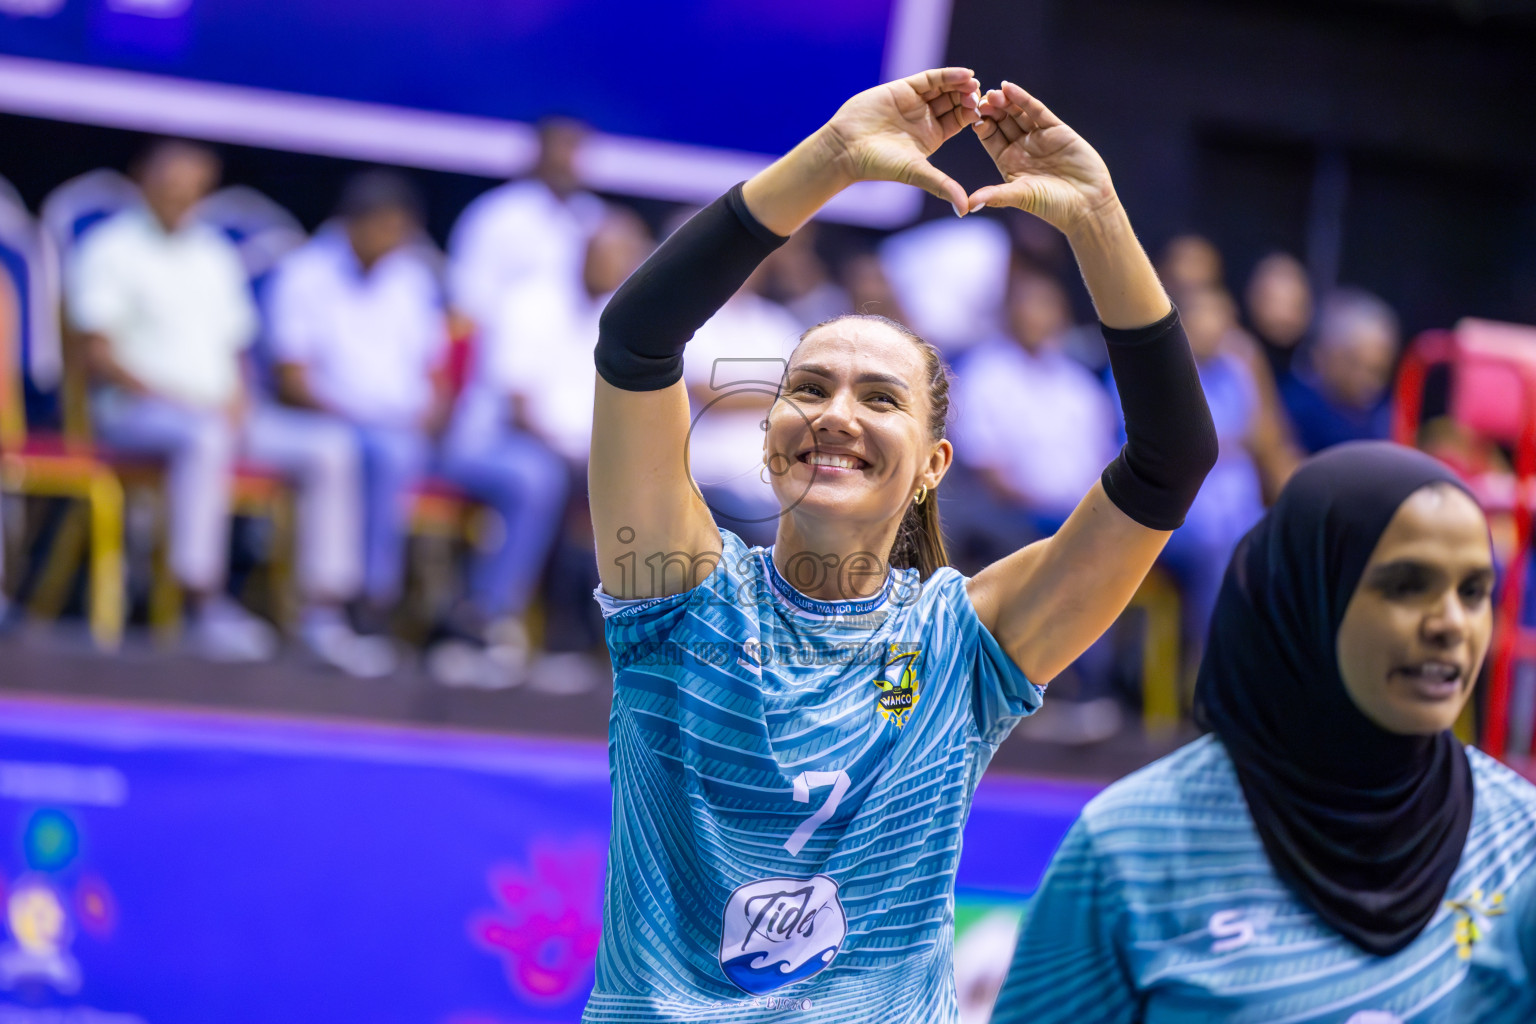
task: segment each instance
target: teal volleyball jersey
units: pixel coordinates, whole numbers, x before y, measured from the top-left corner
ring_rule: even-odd
[[[723,530],[722,559],[698,587],[672,597],[625,602],[598,591],[615,678],[610,730],[613,817],[602,938],[585,1022],[674,1021],[941,1022],[957,1020],[952,961],[954,881],[970,799],[990,756],[1018,719],[1039,707],[1043,689],[1031,684],[978,620],[959,572],[945,568],[920,583],[914,570],[890,571],[881,592],[863,601],[811,600],[781,577],[768,553]]]
[[[1536,1019],[1536,998],[1522,962],[1519,907],[1536,881],[1536,789],[1477,749],[1467,751],[1474,782],[1474,816],[1463,856],[1437,915],[1412,944],[1390,957],[1367,955],[1324,923],[1276,877],[1257,834],[1229,757],[1220,742],[1209,735],[1113,785],[1091,801],[1067,835],[1026,915],[1008,979],[996,1005],[992,1024],[1135,1022],[1174,1024],[1211,1021],[1259,1024],[1529,1024]]]

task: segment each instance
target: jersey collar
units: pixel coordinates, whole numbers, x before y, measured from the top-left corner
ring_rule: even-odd
[[[847,616],[867,614],[876,610],[886,602],[895,577],[895,570],[888,568],[887,576],[880,590],[875,594],[865,599],[842,601],[824,601],[812,598],[801,592],[784,579],[777,569],[772,556],[773,547],[759,549],[759,556],[765,565],[765,574],[774,590],[783,598],[802,610],[813,614],[827,616]]]

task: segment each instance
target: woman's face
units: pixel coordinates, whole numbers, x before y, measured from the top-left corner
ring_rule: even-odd
[[[806,337],[791,356],[781,395],[770,411],[765,442],[765,456],[776,495],[786,511],[834,517],[846,521],[873,525],[902,515],[921,485],[936,487],[950,461],[949,441],[932,441],[929,427],[930,403],[923,353],[910,339],[880,322],[852,319],[829,324]]]
[[[1491,592],[1494,578],[1486,522],[1480,509],[1466,494],[1450,486],[1429,486],[1416,491],[1399,508],[1379,540],[1347,608],[1337,636],[1338,664],[1348,695],[1369,719],[1390,732],[1409,735],[1431,735],[1451,727],[1466,703],[1489,645],[1492,628]]]

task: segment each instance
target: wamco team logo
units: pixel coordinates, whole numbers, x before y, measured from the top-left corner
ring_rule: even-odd
[[[825,969],[832,962],[846,937],[847,924],[834,879],[819,873],[809,879],[769,878],[745,884],[731,894],[724,912],[719,960],[727,977],[745,992],[760,995],[809,978]]]
[[[893,722],[899,728],[903,727],[919,700],[921,684],[916,674],[916,663],[921,654],[920,650],[904,650],[905,645],[893,642],[881,675],[871,682],[882,692],[877,701],[877,707],[880,714],[886,721]]]
[[[1465,960],[1471,958],[1475,946],[1484,938],[1492,923],[1491,919],[1506,914],[1505,895],[1501,892],[1487,893],[1480,887],[1473,890],[1469,897],[1459,900],[1446,900],[1445,904],[1456,916],[1454,935],[1459,958]]]

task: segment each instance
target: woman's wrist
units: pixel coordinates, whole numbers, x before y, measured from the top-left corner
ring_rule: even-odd
[[[855,158],[849,145],[830,120],[795,148],[805,150],[804,157],[817,174],[822,175],[840,191],[860,180]]]
[[[846,146],[830,126],[824,126],[744,184],[742,196],[748,209],[761,224],[778,235],[787,236],[808,220],[829,200],[857,180],[852,171],[852,160]]]
[[[1078,253],[1092,249],[1102,250],[1123,244],[1126,236],[1134,237],[1127,214],[1112,186],[1107,196],[1091,206],[1064,232],[1073,251]]]
[[[1112,328],[1138,328],[1154,323],[1166,315],[1170,308],[1169,300],[1118,199],[1112,199],[1078,221],[1068,237],[1101,322]]]

